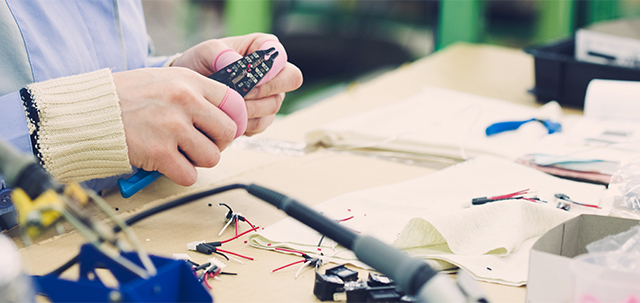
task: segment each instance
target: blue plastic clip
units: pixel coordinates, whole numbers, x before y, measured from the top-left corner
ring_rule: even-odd
[[[38,291],[45,294],[52,302],[213,302],[212,298],[207,289],[199,282],[193,271],[186,262],[150,255],[151,260],[157,269],[157,274],[147,279],[142,278],[134,274],[99,251],[92,244],[86,244],[81,247],[79,258],[79,277],[77,281],[68,280],[52,275],[34,276]],[[107,268],[119,282],[117,287],[106,287],[95,272],[100,268]],[[137,264],[143,266],[137,254],[132,252],[122,253],[122,256]]]
[[[146,171],[141,169],[135,174],[127,179],[120,178],[117,182],[121,193],[122,197],[128,198],[139,191],[143,188],[150,184],[161,176],[162,174],[157,171]]]
[[[561,124],[552,121],[548,119],[544,120],[536,119],[532,118],[532,119],[520,121],[510,121],[494,123],[486,128],[486,135],[489,136],[503,132],[508,131],[516,130],[522,125],[529,122],[536,121],[540,122],[548,129],[548,134],[552,134],[556,132],[560,132],[562,129]]]

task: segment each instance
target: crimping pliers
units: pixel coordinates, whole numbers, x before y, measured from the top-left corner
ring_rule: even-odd
[[[266,50],[258,50],[222,68],[208,77],[224,84],[239,93],[241,97],[245,97],[265,76],[272,68],[275,59],[280,53],[273,47]],[[122,178],[118,179],[118,184],[121,194],[124,198],[128,198],[160,177],[161,173],[157,171],[147,171],[140,169],[134,175],[127,179]],[[225,109],[222,103],[219,108],[233,119],[241,127],[241,123],[246,126],[246,111],[243,116],[236,112],[234,108]],[[240,119],[245,121],[236,121]],[[241,133],[244,132],[244,126]]]

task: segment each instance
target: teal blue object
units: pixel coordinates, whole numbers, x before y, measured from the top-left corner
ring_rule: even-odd
[[[47,295],[52,302],[209,302],[213,301],[209,292],[198,280],[190,266],[184,261],[171,259],[155,256],[149,256],[157,270],[157,274],[146,279],[141,278],[103,254],[90,244],[84,244],[81,248],[79,256],[79,277],[77,281],[67,280],[54,275],[36,276],[34,278],[39,291]],[[95,270],[105,268],[111,272],[118,282],[118,286],[114,288],[105,286],[100,280]],[[135,252],[121,253],[125,258],[142,267],[142,263]]]
[[[489,136],[503,132],[508,131],[516,130],[522,125],[529,122],[536,121],[541,122],[545,126],[548,131],[548,135],[556,132],[560,132],[562,129],[561,124],[552,121],[548,119],[542,120],[532,118],[527,120],[519,121],[510,121],[494,123],[486,128],[486,135]]]
[[[162,174],[156,171],[146,171],[141,169],[135,174],[127,179],[121,178],[117,181],[122,197],[126,198],[130,197],[159,178]]]

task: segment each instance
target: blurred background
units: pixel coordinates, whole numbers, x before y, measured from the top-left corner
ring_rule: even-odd
[[[430,54],[458,41],[489,44],[518,48],[544,44],[572,36],[577,29],[599,21],[623,18],[639,18],[640,1],[632,0],[271,0],[142,0],[148,32],[154,43],[156,55],[171,55],[182,51],[204,40],[254,32],[270,32],[277,35],[287,50],[290,61],[301,69],[305,80],[301,89],[288,94],[279,114],[288,114],[342,91],[353,83],[365,81],[379,74]]]

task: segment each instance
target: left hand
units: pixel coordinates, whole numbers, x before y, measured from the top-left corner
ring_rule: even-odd
[[[171,66],[186,67],[206,76],[212,75],[216,71],[213,63],[217,60],[231,62],[221,62],[217,65],[224,66],[259,49],[265,49],[270,45],[276,45],[279,53],[273,68],[259,84],[245,96],[248,116],[248,123],[245,135],[250,136],[262,132],[273,122],[275,115],[281,107],[286,92],[293,91],[302,85],[303,77],[301,71],[294,65],[286,61],[287,57],[283,47],[274,35],[257,33],[242,36],[214,39],[203,42],[185,51]],[[225,55],[225,51],[231,50],[235,53]],[[281,65],[283,69],[277,71]]]

